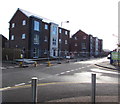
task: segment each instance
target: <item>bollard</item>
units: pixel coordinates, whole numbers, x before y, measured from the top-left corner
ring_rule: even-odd
[[[22,67],[23,66],[23,62],[20,62],[19,65],[19,67]]]
[[[48,67],[52,66],[51,65],[50,61],[48,61]]]
[[[91,96],[91,100],[92,104],[96,104],[95,103],[96,98],[95,100],[96,94],[96,74],[92,74],[92,87],[91,85],[92,89]]]
[[[37,67],[37,62],[35,60],[34,65],[34,67]]]
[[[37,82],[38,78],[37,77],[33,77],[32,80],[32,85],[31,83],[32,89],[32,101],[33,103],[37,103]]]

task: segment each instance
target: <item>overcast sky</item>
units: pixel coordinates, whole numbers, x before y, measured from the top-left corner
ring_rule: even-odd
[[[120,0],[1,0],[0,5],[0,31],[1,29],[0,34],[2,34],[6,37],[8,38],[9,36],[9,29],[8,31],[9,25],[9,21],[12,17],[18,8],[20,8],[36,14],[42,16],[51,20],[55,21],[60,24],[63,21],[70,21],[70,23],[63,23],[63,27],[70,30],[71,32],[71,36],[80,29],[87,33],[87,34],[91,34],[95,37],[97,37],[101,39],[103,39],[103,48],[105,49],[109,49],[111,50],[116,48],[117,46],[117,37],[111,34],[118,35],[118,1]]]

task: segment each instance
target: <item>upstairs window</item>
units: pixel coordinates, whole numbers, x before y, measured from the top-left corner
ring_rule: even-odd
[[[14,35],[11,35],[11,40],[14,40],[15,36],[14,38]]]
[[[65,40],[65,44],[67,44],[67,40]]]
[[[45,29],[48,30],[48,26],[49,25],[45,24]]]
[[[47,42],[48,41],[48,37],[46,35],[44,41]]]
[[[75,46],[77,46],[77,43],[75,43]]]
[[[68,35],[68,31],[65,31],[65,35]]]
[[[57,27],[55,26],[53,26],[53,30],[52,31],[53,35],[56,35],[57,33]]]
[[[56,45],[56,40],[57,39],[53,38],[52,43],[54,45]]]
[[[39,31],[40,29],[39,30],[40,26],[40,25],[38,21],[34,21],[34,29],[35,31]]]
[[[86,43],[82,43],[82,49],[86,49]]]
[[[61,43],[61,39],[59,39],[59,43]]]
[[[59,29],[59,33],[62,33],[62,29]]]
[[[25,39],[26,38],[26,34],[22,34],[22,39]]]
[[[77,40],[77,37],[74,37],[75,40]]]
[[[34,43],[35,44],[39,44],[39,35],[35,34],[34,34],[34,41],[33,39]]]
[[[23,20],[22,23],[22,25],[26,25],[26,20]]]
[[[83,36],[83,39],[86,39],[86,36]]]
[[[15,26],[15,23],[12,23],[12,28],[16,27]]]

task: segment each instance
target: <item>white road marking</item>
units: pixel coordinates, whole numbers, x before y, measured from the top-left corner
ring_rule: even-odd
[[[71,71],[66,71],[68,73]]]
[[[57,76],[61,74],[55,74]]]
[[[59,74],[64,74],[66,72],[62,72]]]
[[[6,90],[12,87],[4,87],[6,88],[1,88],[0,91]]]
[[[8,68],[15,68],[13,66],[9,66]]]
[[[21,83],[19,84],[14,85],[17,86],[25,85],[25,83]]]
[[[28,81],[28,83],[31,83],[31,81]]]
[[[41,79],[37,79],[40,80],[47,79],[45,78],[39,78]]]
[[[75,71],[73,70],[72,70],[70,71]]]

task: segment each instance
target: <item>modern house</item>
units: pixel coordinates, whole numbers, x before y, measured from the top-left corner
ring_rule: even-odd
[[[97,37],[93,37],[92,35],[89,35],[81,30],[80,30],[76,32],[72,37],[70,41],[71,41],[70,50],[72,54],[73,52],[74,56],[79,57],[89,57],[96,56],[100,56],[100,55],[102,51],[102,39],[98,39]]]
[[[49,56],[54,57],[58,57],[59,55],[59,48],[62,48],[61,49],[62,52],[64,50],[64,46],[66,49],[66,51],[69,51],[69,48],[66,48],[65,46],[61,45],[61,47],[60,47],[59,42],[60,41],[59,39],[60,35],[61,34],[62,40],[61,38],[62,43],[64,41],[67,43],[69,39],[69,37],[70,31],[62,28],[60,28],[58,24],[53,22],[53,21],[47,19],[37,15],[24,10],[18,8],[17,10],[11,19],[9,23],[10,24],[9,31],[10,48],[19,48],[21,49],[24,56],[24,57],[31,58],[47,57]],[[59,33],[59,31],[65,31],[65,34],[62,33]],[[67,36],[64,35],[67,33]],[[69,47],[68,45],[67,47]]]
[[[83,30],[79,30],[72,36],[71,41],[71,49],[70,49],[72,53],[73,51],[76,57],[81,56],[87,57],[89,54],[89,35],[82,31]]]

